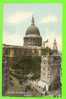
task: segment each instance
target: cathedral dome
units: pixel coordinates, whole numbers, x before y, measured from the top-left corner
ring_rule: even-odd
[[[34,17],[32,17],[32,21],[31,26],[28,27],[26,31],[26,34],[24,38],[24,46],[41,46],[42,44],[42,39],[40,35],[39,29],[35,26],[34,19]]]
[[[34,22],[34,18],[32,16],[32,22],[31,26],[28,27],[26,31],[26,35],[33,35],[31,34],[35,35],[39,35],[40,37],[40,33],[38,27],[36,27]]]
[[[26,32],[26,35],[33,34],[40,35],[39,29],[37,27],[33,25],[32,25],[29,27],[28,28]]]

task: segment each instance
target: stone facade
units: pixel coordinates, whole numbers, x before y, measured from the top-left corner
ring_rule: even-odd
[[[44,55],[43,57],[42,55],[41,62],[41,79],[40,77],[41,81],[42,81],[49,85],[50,85],[51,81],[51,74],[52,76],[51,72],[52,74],[50,65],[49,60],[49,56],[48,55]]]
[[[35,25],[34,19],[32,16],[32,21],[31,26],[30,26],[27,28],[26,33],[24,39],[24,45],[22,46],[5,45],[4,44],[3,48],[3,65],[5,61],[4,60],[7,60],[8,58],[9,68],[12,64],[12,68],[14,71],[18,71],[13,73],[15,74],[17,78],[20,77],[20,79],[18,79],[19,83],[21,78],[21,82],[24,77],[22,79],[22,76],[28,77],[24,75],[26,74],[26,75],[31,73],[32,71],[34,74],[34,78],[33,76],[34,82],[32,82],[33,86],[35,82],[35,86],[37,88],[36,86],[38,86],[38,90],[39,92],[42,91],[42,92],[40,93],[45,95],[45,91],[47,91],[50,89],[48,88],[53,86],[57,88],[58,88],[60,81],[59,82],[60,76],[60,68],[61,64],[60,64],[61,62],[60,57],[58,53],[58,50],[56,40],[54,40],[53,47],[52,51],[51,49],[49,48],[46,49],[45,47],[45,43],[49,42],[48,41],[48,40],[44,42],[44,48],[42,45],[42,36],[41,38],[39,30]],[[36,78],[40,79],[37,82]],[[35,76],[40,75],[37,77]],[[51,50],[49,51],[48,51],[49,49]],[[49,53],[52,52],[52,54]],[[28,72],[27,70],[28,68]]]

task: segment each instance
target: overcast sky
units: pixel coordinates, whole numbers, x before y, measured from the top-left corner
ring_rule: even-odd
[[[52,48],[54,39],[58,40],[57,41],[57,45],[59,50],[63,49],[62,48],[62,5],[60,4],[5,4],[4,7],[4,30],[3,39],[3,43],[13,45],[23,45],[23,38],[25,35],[26,30],[31,24],[32,15],[33,15],[35,20],[35,24],[39,29],[41,35],[44,41],[45,40],[48,38],[49,41],[47,45],[48,46]]]

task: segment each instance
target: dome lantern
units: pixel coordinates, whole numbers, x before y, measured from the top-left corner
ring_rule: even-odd
[[[33,15],[32,18],[32,25],[36,24],[35,23]]]

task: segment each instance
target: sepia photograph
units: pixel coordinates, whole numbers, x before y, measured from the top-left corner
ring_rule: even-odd
[[[30,4],[16,4],[18,3],[10,4],[6,3],[5,5],[4,3],[3,22],[3,40],[2,63],[2,77],[3,75],[2,82],[2,95],[5,96],[59,96],[57,97],[62,96],[62,80],[61,82],[62,70],[61,66],[62,58],[62,13],[63,15],[62,9],[62,5],[59,3],[54,4],[50,3],[46,3],[42,4],[41,3],[37,4],[38,3]]]

